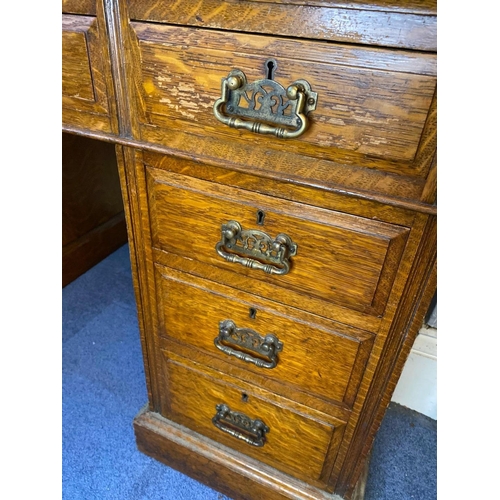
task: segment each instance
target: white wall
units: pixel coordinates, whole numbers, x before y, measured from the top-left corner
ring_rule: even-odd
[[[400,379],[391,400],[397,403],[437,420],[437,329],[426,325],[420,331],[405,365]],[[437,320],[432,322],[437,326]]]

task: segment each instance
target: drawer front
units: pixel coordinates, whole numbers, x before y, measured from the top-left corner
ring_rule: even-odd
[[[328,479],[344,428],[345,423],[278,397],[261,389],[254,388],[248,384],[228,380],[223,374],[190,362],[173,354],[163,352],[163,371],[168,384],[163,400],[162,413],[168,418],[237,451],[318,486],[324,486]]]
[[[288,295],[299,295],[303,300],[302,308],[308,310],[308,298],[327,302],[329,307],[335,304],[371,315],[379,315],[383,313],[392,284],[409,232],[407,228],[295,203],[154,169],[147,168],[147,183],[153,248],[181,258],[187,266],[194,262],[229,271],[220,275],[216,280],[257,294],[267,298],[291,305]],[[239,224],[241,240],[232,246],[223,231],[233,222]],[[285,255],[282,260],[289,268],[272,258],[271,247],[287,237],[291,243],[279,243]],[[269,236],[267,243],[262,234]],[[296,244],[296,255],[292,256]]]
[[[72,14],[95,15],[97,11],[96,4],[96,0],[62,0],[62,13]]]
[[[239,31],[266,33],[273,35],[283,35],[366,44],[380,46],[388,46],[421,50],[436,50],[436,1],[402,2],[398,1],[391,5],[386,0],[377,6],[377,2],[350,2],[346,5],[322,0],[272,0],[239,0],[235,2],[221,2],[217,0],[184,0],[173,7],[167,2],[159,2],[155,0],[127,0],[131,19],[144,20],[202,27],[208,27]]]
[[[62,19],[62,104],[63,124],[83,129],[102,131],[110,133],[118,131],[111,115],[110,94],[112,90],[110,64],[106,42],[96,17],[90,16],[63,14]]]
[[[160,322],[160,334],[205,351],[220,360],[229,362],[250,372],[273,379],[294,389],[314,394],[323,399],[352,406],[373,342],[373,335],[351,329],[338,331],[311,322],[312,317],[296,310],[297,317],[291,317],[275,310],[272,302],[167,268],[157,266],[156,282]],[[247,380],[251,379],[251,375],[245,372]]]
[[[262,36],[188,29],[179,27],[131,23],[135,45],[135,62],[138,81],[135,100],[139,109],[140,132],[143,140],[175,147],[197,148],[192,139],[182,144],[182,133],[226,141],[225,145],[213,146],[209,153],[213,155],[227,154],[235,162],[243,153],[240,147],[247,146],[262,151],[269,161],[262,168],[280,168],[280,154],[298,154],[334,163],[329,169],[322,163],[309,163],[306,171],[292,172],[318,181],[327,181],[335,165],[342,173],[343,165],[409,177],[417,182],[426,179],[434,154],[435,136],[434,96],[436,85],[436,60],[434,55],[292,40]],[[316,109],[307,115],[308,129],[299,137],[286,139],[235,129],[219,121],[214,115],[213,105],[221,96],[221,82],[235,67],[244,73],[249,84],[269,77],[266,63],[271,57],[277,64],[273,78],[286,89],[293,81],[306,80],[317,95]],[[291,110],[280,110],[291,102],[268,87],[258,86],[246,92],[248,103],[241,97],[240,106],[255,108],[262,119],[279,120]],[[261,118],[245,119],[249,123],[261,123]],[[226,106],[222,114],[231,116]],[[276,157],[276,167],[273,162],[273,150]]]

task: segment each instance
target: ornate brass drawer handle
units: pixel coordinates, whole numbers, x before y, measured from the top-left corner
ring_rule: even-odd
[[[222,224],[221,229],[222,236],[215,248],[218,254],[227,261],[237,263],[253,269],[259,269],[269,274],[285,275],[289,272],[290,266],[289,258],[295,256],[297,252],[297,244],[293,243],[290,237],[285,234],[278,234],[274,240],[264,232],[257,230],[243,230],[241,226],[238,222],[232,220],[226,224]],[[232,253],[228,252],[230,249]]]
[[[279,83],[274,81],[273,77],[277,64],[275,60],[267,60],[266,65],[268,78],[248,83],[245,75],[241,70],[233,69],[222,81],[221,98],[216,101],[213,108],[215,117],[224,124],[237,129],[245,129],[255,133],[274,135],[279,138],[287,139],[296,138],[305,132],[308,126],[307,114],[317,108],[317,93],[312,91],[309,83],[305,80],[298,80],[294,82],[286,89]]]
[[[231,320],[225,320],[220,322],[219,327],[219,334],[214,340],[215,346],[223,352],[246,362],[250,362],[259,367],[271,369],[277,366],[277,352],[281,352],[283,348],[283,343],[273,334],[268,334],[263,337],[253,330],[249,328],[237,328],[236,324]],[[268,361],[234,349],[224,344],[223,342],[229,342],[268,358]]]
[[[269,432],[269,428],[260,420],[256,419],[254,420],[242,413],[233,411],[225,404],[221,403],[216,405],[216,415],[211,419],[214,425],[221,430],[253,446],[261,447],[265,444],[266,440],[265,434]]]

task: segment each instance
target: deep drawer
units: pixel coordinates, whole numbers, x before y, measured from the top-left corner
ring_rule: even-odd
[[[296,310],[293,317],[276,310],[273,302],[179,272],[169,268],[157,266],[156,280],[160,323],[160,334],[205,351],[219,360],[229,362],[252,373],[267,377],[285,385],[286,394],[292,394],[292,390],[299,390],[326,400],[352,406],[373,342],[373,335],[345,327],[337,330],[313,322],[315,317]],[[246,379],[252,378],[252,374],[246,373]]]
[[[261,296],[315,313],[342,315],[335,305],[372,316],[382,316],[409,232],[408,228],[278,199],[147,167],[147,185],[153,247],[164,254],[170,265]],[[233,243],[227,236],[227,228],[234,228],[237,224],[242,230]],[[273,250],[279,243],[280,253]]]
[[[345,427],[345,423],[240,381],[234,381],[220,373],[164,351],[162,360],[163,374],[168,383],[163,395],[162,414],[166,417],[237,451],[245,454],[317,486],[324,487],[328,482],[333,462]]]

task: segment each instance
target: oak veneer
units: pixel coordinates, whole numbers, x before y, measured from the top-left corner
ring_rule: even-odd
[[[336,328],[329,322],[322,321],[313,315],[281,306],[272,301],[215,283],[157,265],[157,280],[159,307],[163,314],[159,316],[161,335],[213,355],[209,365],[215,367],[218,361],[223,361],[248,370],[253,376],[262,376],[262,369],[250,363],[246,363],[217,349],[213,340],[219,335],[219,322],[229,319],[241,328],[249,328],[262,334],[275,333],[284,347],[277,355],[278,361],[276,367],[265,372],[266,377],[277,381],[278,390],[286,394],[286,385],[330,401],[336,401],[348,407],[352,404],[373,342],[373,334],[340,325]],[[238,352],[246,352],[241,346],[228,341],[223,343]],[[321,369],[330,375],[327,379],[321,376]],[[196,332],[205,332],[201,336]],[[293,318],[286,314],[294,314]],[[317,362],[321,359],[321,367]]]
[[[261,295],[270,297],[272,293],[265,290],[266,284],[287,288],[286,292],[273,296],[277,300],[286,300],[289,292],[301,294],[304,301],[313,298],[344,306],[375,316],[381,316],[408,237],[409,229],[380,222],[281,200],[217,184],[212,184],[182,176],[146,169],[153,249],[165,252],[247,276],[251,281],[258,280]],[[292,272],[282,276],[272,276],[225,261],[212,250],[221,239],[221,226],[234,219],[244,228],[257,228],[256,217],[259,210],[264,211],[265,219],[261,228],[274,236],[285,232],[298,247],[297,255],[291,258]],[[324,279],[318,282],[310,278],[322,274]]]
[[[240,0],[233,2],[221,2],[214,0],[186,0],[174,2],[166,2],[158,0],[128,0],[130,19],[162,22],[170,24],[229,29],[233,31],[243,31],[347,42],[359,44],[405,48],[432,51],[436,51],[436,2],[432,0],[407,0],[400,2],[389,2],[382,0],[329,1],[325,0],[272,0]]]
[[[116,134],[118,130],[118,125],[109,51],[103,8],[102,2],[82,2],[71,1],[63,3],[62,30],[62,116],[63,126],[72,125],[83,130],[93,130]],[[79,15],[64,12],[65,7]]]
[[[134,421],[138,449],[236,499],[362,499],[371,445],[436,286],[436,4],[430,0],[388,1],[264,0],[160,2],[156,0],[66,0],[63,88],[67,112],[63,130],[114,143],[126,215],[149,403]],[[285,141],[227,127],[216,120],[211,109],[221,90],[221,80],[236,66],[251,80],[263,78],[264,62],[271,57],[279,63],[274,77],[284,85],[305,77],[318,94],[318,108],[310,114],[310,127],[302,137]],[[245,251],[234,248],[236,258],[226,260],[218,250],[224,224],[237,220],[244,230],[259,230],[272,238],[285,232],[298,246],[286,274],[266,274],[261,255],[259,265],[252,265]],[[253,330],[252,343],[237,335],[225,341],[241,355],[231,355],[217,348],[215,340],[224,319]],[[267,333],[274,333],[283,344],[270,368],[261,363],[271,358],[257,349]],[[92,59],[92,46],[103,48],[100,63]],[[258,419],[270,428],[264,440]],[[107,99],[88,99],[93,94]]]

